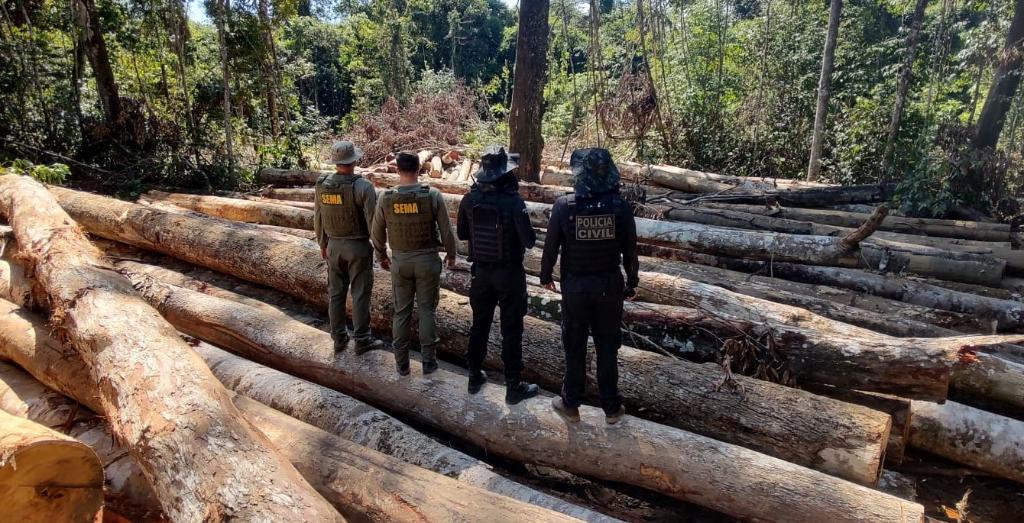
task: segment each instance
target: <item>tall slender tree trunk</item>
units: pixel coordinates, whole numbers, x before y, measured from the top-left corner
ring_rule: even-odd
[[[261,28],[261,32],[266,54],[266,65],[264,71],[264,88],[272,136],[276,139],[280,133],[280,125],[278,109],[277,91],[278,81],[276,62],[276,55],[269,13],[269,0],[258,0],[258,14]]]
[[[223,102],[225,145],[228,158],[229,171],[233,173],[234,169],[233,138],[233,132],[231,118],[231,104],[230,73],[228,51],[226,36],[226,28],[230,11],[230,0],[218,0],[217,26],[219,50],[222,72]]]
[[[996,148],[1005,122],[1006,116],[1019,85],[1024,59],[1024,0],[1016,0],[1014,16],[1008,31],[1005,47],[996,65],[992,82],[979,118],[974,143],[975,149]]]
[[[509,116],[509,144],[512,151],[520,154],[518,176],[522,181],[539,182],[540,167],[544,144],[542,133],[543,95],[547,74],[547,62],[550,0],[533,0],[520,3],[519,23],[516,47],[516,58],[511,108]]]
[[[81,30],[81,44],[84,48],[96,81],[99,100],[107,123],[112,127],[116,125],[122,110],[119,96],[118,87],[113,73],[96,6],[93,0],[74,0],[75,19]]]
[[[834,58],[842,7],[842,0],[831,0],[829,22],[823,53],[822,66],[819,82],[817,103],[810,155],[807,173],[807,180],[814,181],[819,178],[821,166],[821,154],[824,140],[826,119],[829,100],[831,92],[831,80],[834,62]]]
[[[882,166],[879,176],[879,183],[884,183],[890,179],[890,170],[892,165],[896,139],[899,132],[905,103],[913,73],[913,65],[923,16],[928,0],[917,0],[911,21],[908,35],[904,60],[898,81],[897,90],[886,142],[883,152]]]

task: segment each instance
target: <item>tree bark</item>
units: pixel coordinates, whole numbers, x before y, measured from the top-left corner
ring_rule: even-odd
[[[794,520],[803,517],[829,521],[902,519],[898,514],[917,522],[919,508],[891,497],[742,448],[628,416],[628,438],[599,424],[601,412],[593,407],[582,407],[584,422],[570,427],[550,409],[548,399],[531,399],[510,410],[501,403],[501,389],[487,386],[477,395],[465,395],[465,377],[442,368],[426,379],[420,379],[416,368],[412,379],[395,374],[392,355],[377,350],[358,357],[350,352],[332,353],[329,334],[295,322],[283,322],[252,309],[186,290],[165,288],[158,299],[165,314],[207,338],[277,368],[387,407],[482,446],[490,453],[521,461],[546,465],[590,476],[630,483],[743,518],[756,518],[768,513],[786,515],[779,519]],[[655,387],[664,377],[656,375],[645,386]],[[443,313],[440,324],[447,324],[448,313]],[[788,412],[777,406],[774,416]],[[832,459],[825,451],[817,459]],[[867,505],[862,509],[851,508],[850,504]],[[789,486],[780,490],[779,480]]]
[[[231,11],[230,0],[216,0],[217,11],[215,19],[217,29],[219,54],[221,63],[223,102],[223,119],[225,142],[229,175],[234,173],[233,131],[230,86],[231,80],[228,45],[227,40],[227,28]]]
[[[229,513],[241,517],[307,517],[314,515],[327,521],[341,520],[337,512],[309,487],[294,468],[275,452],[267,439],[250,428],[230,402],[227,392],[167,323],[135,293],[130,284],[101,259],[98,252],[42,185],[26,177],[7,175],[0,178],[0,209],[12,225],[32,277],[46,291],[55,329],[79,352],[99,393],[99,412],[108,417],[115,435],[125,444],[152,484],[168,517],[190,519],[216,518]]]
[[[148,191],[145,197],[151,200],[168,203],[205,214],[229,220],[235,221],[309,230],[313,230],[313,211],[284,205],[214,196],[167,193],[156,191]]]
[[[298,169],[288,169],[264,168],[258,172],[258,179],[263,183],[278,187],[313,185],[321,174],[329,174],[329,171],[318,171]],[[365,174],[361,169],[357,169],[358,174]]]
[[[912,446],[968,466],[1024,484],[1024,422],[952,402],[940,405],[926,402],[914,401],[912,406],[913,416],[910,440]]]
[[[483,462],[440,443],[380,410],[344,394],[239,357],[200,341],[195,347],[196,352],[205,360],[214,374],[231,390],[354,443],[459,481],[504,496],[559,512],[585,521],[610,523],[618,520],[566,502],[505,478],[495,473]]]
[[[817,102],[811,148],[807,174],[807,181],[817,181],[820,176],[821,164],[821,154],[825,137],[825,128],[831,89],[831,82],[834,63],[834,59],[843,1],[839,0],[830,0],[830,13],[823,53],[821,72],[819,80]]]
[[[894,396],[884,395],[834,387],[812,385],[806,388],[812,392],[843,401],[867,407],[890,415],[892,422],[892,426],[885,456],[885,462],[890,465],[903,463],[910,433],[912,415],[911,400]]]
[[[152,201],[143,196],[136,203],[171,214],[186,215],[217,220],[229,227],[261,232],[293,241],[300,239],[314,240],[315,236],[311,229],[301,229],[256,223],[248,223],[214,216],[185,208],[168,202]],[[209,208],[216,209],[216,205]]]
[[[547,62],[549,31],[549,0],[535,0],[520,4],[511,108],[508,117],[510,150],[519,152],[520,160],[517,174],[522,181],[538,182],[544,145],[544,141],[541,128],[544,109],[543,95],[547,77]]]
[[[103,468],[95,452],[81,442],[34,422],[0,411],[0,499],[4,500],[3,517],[9,521],[63,521],[79,523],[93,523],[103,508]]]
[[[129,456],[127,451],[117,442],[103,418],[84,407],[47,387],[25,372],[9,364],[0,363],[0,410],[48,427],[59,427],[63,433],[89,446],[97,455],[102,466],[102,480],[107,484],[107,494],[100,493],[101,498],[106,498],[105,504],[124,516],[143,521],[162,521],[159,504],[148,482],[140,469]],[[9,310],[9,306],[0,305],[0,309]],[[11,324],[0,317],[6,327]]]
[[[916,49],[922,21],[928,0],[917,0],[911,19],[903,63],[900,71],[894,104],[882,157],[882,164],[879,174],[879,183],[885,183],[891,179],[890,170],[892,164],[896,141],[900,128],[905,103],[913,73],[913,65],[916,54]]]
[[[988,148],[995,149],[998,144],[1007,113],[1020,83],[1021,69],[1024,62],[1024,0],[1015,0],[1014,15],[1009,27],[1005,44],[994,70],[993,79],[978,121],[973,146],[977,151]],[[972,184],[980,188],[981,180],[972,177]]]
[[[648,183],[689,193],[716,193],[724,191],[745,192],[753,192],[774,191],[782,189],[796,189],[816,187],[830,187],[826,184],[778,178],[765,178],[733,176],[698,171],[667,165],[647,165],[625,161],[616,164],[624,178],[637,183]],[[571,176],[571,172],[565,172]]]
[[[974,357],[978,360],[971,365],[955,369],[951,383],[950,398],[958,401],[1013,417],[1024,418],[1024,363],[1019,363],[1001,355],[997,349],[992,353],[979,353]]]
[[[84,49],[93,72],[97,87],[97,93],[106,123],[113,130],[119,127],[122,108],[118,88],[111,65],[108,51],[105,42],[102,28],[96,6],[93,0],[75,0],[73,3],[75,18],[81,32],[80,42]]]
[[[1009,224],[989,223],[971,221],[912,218],[896,216],[886,216],[879,230],[915,235],[922,235],[992,242],[1011,242],[1011,228]],[[869,214],[820,209],[812,209],[785,207],[770,207],[751,205],[735,205],[707,204],[711,208],[797,220],[807,221],[841,227],[857,227],[868,218]]]

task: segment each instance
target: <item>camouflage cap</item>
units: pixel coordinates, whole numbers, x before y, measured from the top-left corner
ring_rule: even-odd
[[[363,157],[363,151],[351,141],[337,141],[332,145],[330,163],[336,165],[349,165],[357,162]]]
[[[587,197],[610,192],[619,186],[620,180],[620,175],[614,163],[608,150],[601,148],[584,148],[575,150],[572,154],[570,160],[570,165],[574,178],[574,190],[578,197]]]
[[[495,145],[491,145],[486,148],[481,155],[480,164],[480,169],[475,175],[476,181],[484,183],[493,183],[518,167],[518,163],[519,155],[515,153],[508,154],[503,146]]]

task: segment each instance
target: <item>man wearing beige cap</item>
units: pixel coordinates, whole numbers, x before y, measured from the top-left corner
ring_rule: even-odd
[[[321,175],[316,181],[314,207],[314,233],[321,250],[321,256],[328,264],[329,316],[335,352],[347,348],[349,337],[346,326],[346,297],[351,286],[352,297],[352,322],[356,353],[360,354],[383,345],[371,337],[369,326],[369,313],[373,280],[372,249],[369,240],[369,233],[377,202],[376,194],[373,184],[355,173],[355,165],[362,156],[363,152],[350,141],[338,141],[332,145],[330,162],[336,166],[336,173]]]

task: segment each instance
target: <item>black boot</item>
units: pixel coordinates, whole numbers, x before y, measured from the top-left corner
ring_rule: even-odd
[[[507,383],[505,402],[509,405],[513,405],[517,404],[523,400],[536,396],[539,392],[539,387],[534,384],[527,383],[520,381],[515,381]]]
[[[372,338],[365,339],[356,339],[354,346],[354,351],[356,355],[361,355],[373,350],[382,349],[385,347],[385,343],[380,340]]]
[[[396,369],[399,375],[406,376],[410,374],[410,367],[409,352],[408,348],[400,349],[395,347],[394,351],[395,355]]]
[[[468,385],[468,390],[469,394],[477,394],[481,390],[482,386],[486,383],[487,379],[486,375],[481,370],[470,370]]]
[[[334,340],[334,349],[335,353],[344,351],[348,346],[349,338],[346,334],[345,336],[336,338]]]
[[[436,347],[432,346],[425,346],[421,347],[422,369],[423,374],[427,375],[431,374],[437,370],[438,366],[436,355]]]

